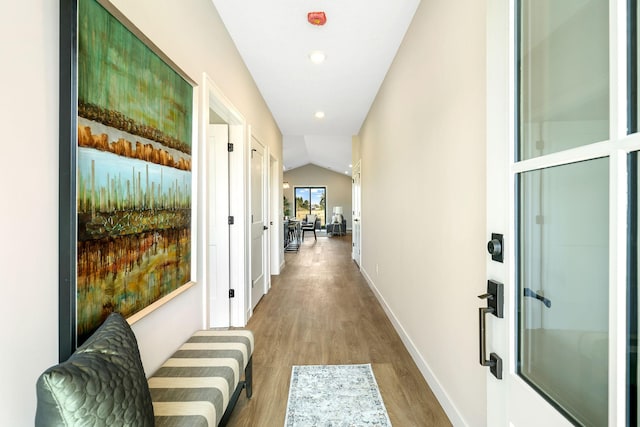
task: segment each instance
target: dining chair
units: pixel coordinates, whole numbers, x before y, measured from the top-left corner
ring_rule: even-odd
[[[317,240],[316,231],[316,215],[314,214],[307,214],[305,220],[302,225],[301,230],[302,228],[302,239],[304,242],[304,236],[306,231],[312,231],[314,234],[314,239]]]

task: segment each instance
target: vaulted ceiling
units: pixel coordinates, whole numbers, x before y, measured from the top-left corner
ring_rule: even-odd
[[[285,171],[309,164],[314,164],[337,172],[350,174],[352,136],[358,133],[416,10],[420,0],[262,0],[212,0],[283,134],[283,159]],[[308,23],[307,16],[309,12],[325,12],[326,24],[321,26]],[[324,62],[317,64],[310,61],[310,53],[321,50],[325,56]],[[316,118],[315,113],[324,112],[324,118]]]

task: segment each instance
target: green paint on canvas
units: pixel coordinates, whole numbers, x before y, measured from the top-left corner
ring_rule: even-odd
[[[193,105],[193,87],[170,67],[113,16],[94,0],[79,1],[79,13],[78,96],[80,105],[99,109],[104,114],[118,115],[119,120],[129,121],[128,127],[154,129],[160,133],[178,141],[190,150],[192,133],[191,120]]]

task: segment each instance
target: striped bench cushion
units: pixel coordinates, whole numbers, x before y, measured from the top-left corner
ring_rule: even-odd
[[[203,330],[197,332],[174,353],[148,381],[153,403],[156,426],[218,426],[230,402],[235,405],[234,393],[241,382],[241,377],[250,362],[254,347],[254,340],[252,332],[248,330]],[[235,395],[236,400],[240,389]]]

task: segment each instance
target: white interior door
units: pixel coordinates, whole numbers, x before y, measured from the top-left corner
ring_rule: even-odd
[[[207,143],[205,170],[199,172],[207,184],[203,187],[209,200],[204,200],[206,207],[205,218],[213,225],[211,237],[218,243],[215,249],[203,251],[207,266],[203,271],[208,282],[209,312],[209,325],[214,326],[227,326],[244,327],[248,319],[250,294],[249,273],[250,268],[249,259],[250,234],[249,213],[249,152],[246,121],[206,74],[203,74],[203,94],[204,104],[209,108],[203,108],[203,129]],[[216,132],[224,130],[224,138]],[[213,277],[219,277],[212,285]]]
[[[627,426],[627,322],[627,284],[633,285],[627,273],[629,227],[627,223],[630,163],[627,154],[640,149],[638,135],[627,135],[627,56],[626,1],[588,0],[491,0],[488,9],[487,104],[487,240],[495,233],[504,235],[502,245],[492,244],[496,257],[500,245],[504,260],[487,259],[488,279],[504,284],[504,318],[481,313],[479,324],[486,320],[487,348],[483,349],[483,331],[480,327],[480,362],[494,370],[501,361],[502,373],[496,376],[487,369],[487,426]]]
[[[267,241],[265,232],[268,228],[267,209],[265,209],[265,185],[266,181],[265,176],[265,151],[263,146],[252,136],[251,141],[251,259],[251,307],[254,308],[265,293],[265,281],[267,261]]]
[[[230,261],[229,240],[230,236],[228,223],[229,207],[229,182],[228,178],[229,164],[227,146],[229,139],[229,126],[225,124],[214,124],[208,126],[207,159],[207,166],[206,170],[208,195],[207,224],[208,243],[207,278],[207,289],[209,289],[209,323],[211,327],[227,327],[230,323],[230,302],[229,298],[230,280]]]
[[[352,216],[352,258],[359,267],[361,264],[361,163],[359,160],[352,170],[352,205],[353,209]]]
[[[280,275],[280,264],[284,257],[283,231],[282,230],[283,219],[281,206],[282,200],[282,186],[279,178],[281,171],[278,160],[274,157],[270,155],[270,168],[268,189],[268,193],[270,200],[269,212],[270,222],[269,220],[270,234],[269,253],[270,275]],[[268,280],[268,290],[271,286],[271,280],[269,275]]]

